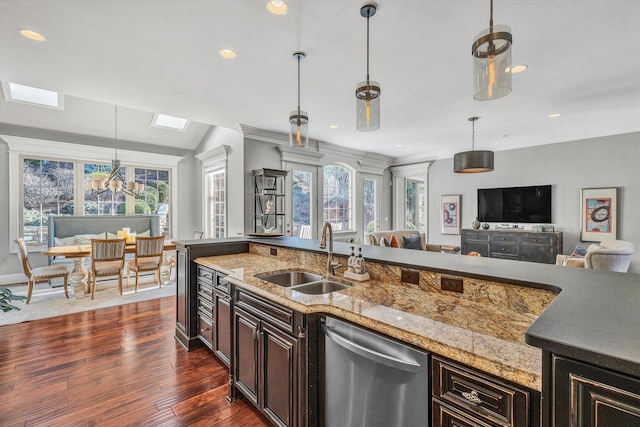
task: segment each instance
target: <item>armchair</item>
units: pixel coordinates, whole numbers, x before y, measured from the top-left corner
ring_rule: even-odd
[[[634,246],[631,242],[619,240],[605,240],[597,244],[593,244],[589,246],[585,254],[584,258],[562,255],[558,255],[555,265],[579,267],[590,269],[604,270],[622,272],[627,272],[634,252]]]

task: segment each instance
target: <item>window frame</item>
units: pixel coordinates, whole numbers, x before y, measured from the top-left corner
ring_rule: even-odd
[[[320,216],[323,223],[325,222],[324,215],[325,188],[324,184],[325,180],[325,169],[330,166],[337,166],[346,170],[349,175],[349,211],[349,228],[337,230],[334,230],[334,234],[341,232],[350,233],[357,232],[356,227],[355,210],[356,212],[355,199],[355,185],[356,174],[353,168],[343,163],[337,162],[327,164],[322,166],[322,197],[318,197],[319,201]]]
[[[0,135],[9,147],[9,247],[10,254],[16,252],[13,242],[22,234],[23,178],[21,174],[23,158],[29,158],[73,162],[75,174],[74,183],[74,210],[76,214],[83,212],[84,194],[84,163],[111,163],[115,152],[113,148],[70,143],[9,135]],[[118,157],[124,167],[131,168],[130,176],[134,176],[134,167],[142,167],[150,169],[162,169],[169,171],[169,179],[171,186],[177,188],[178,182],[178,175],[177,170],[178,162],[184,158],[180,156],[125,150],[118,150]],[[170,196],[172,231],[172,235],[177,235],[177,204]],[[38,252],[47,246],[46,244],[29,245],[29,252]]]

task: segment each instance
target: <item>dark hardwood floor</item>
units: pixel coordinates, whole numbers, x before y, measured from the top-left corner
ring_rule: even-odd
[[[176,297],[172,297],[0,327],[0,426],[92,426],[96,425],[113,426],[269,426],[269,422],[250,404],[242,399],[232,404],[226,402],[228,371],[209,351],[203,348],[186,353],[174,339]]]

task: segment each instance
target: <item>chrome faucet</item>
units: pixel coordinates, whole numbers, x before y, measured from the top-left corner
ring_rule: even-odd
[[[327,264],[326,271],[327,274],[334,275],[337,268],[341,268],[343,266],[338,262],[333,260],[333,233],[331,224],[329,222],[325,222],[323,226],[322,235],[320,243],[319,248],[323,249],[326,248],[326,240],[327,228],[329,231],[329,244]]]

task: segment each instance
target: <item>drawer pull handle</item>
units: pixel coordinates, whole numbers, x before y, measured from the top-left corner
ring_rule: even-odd
[[[469,401],[473,403],[478,404],[482,403],[482,399],[479,398],[478,395],[477,391],[473,390],[470,392],[463,392],[461,393],[464,398]]]
[[[201,328],[200,331],[202,332],[206,332],[210,330],[209,328]]]

